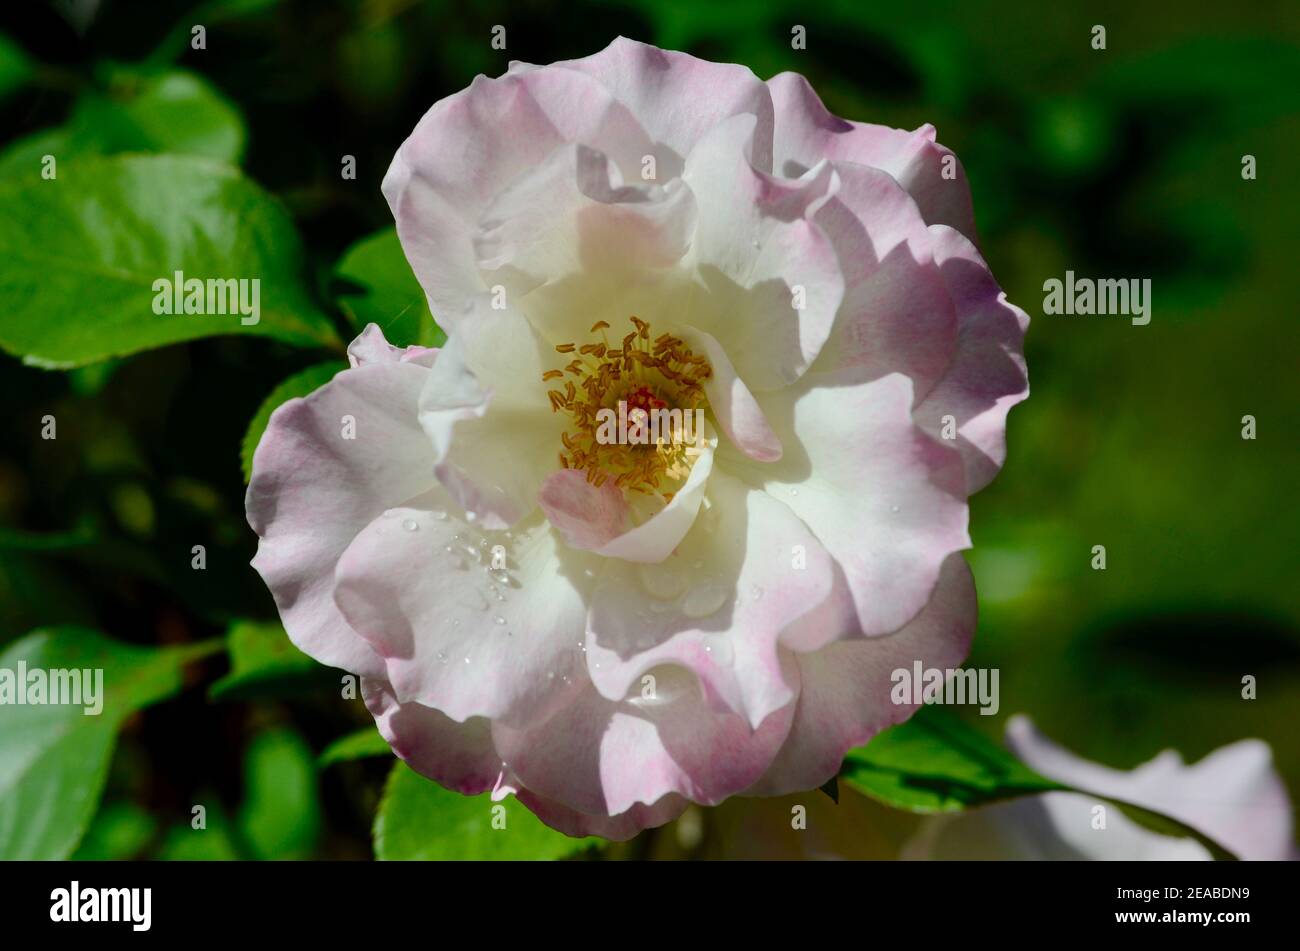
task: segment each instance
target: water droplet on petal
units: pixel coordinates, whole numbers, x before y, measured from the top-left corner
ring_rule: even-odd
[[[715,662],[721,665],[731,665],[734,659],[734,651],[730,639],[722,635],[709,635],[704,642],[706,651]]]
[[[406,519],[402,524],[403,529],[408,532],[413,532],[417,531],[419,527],[418,523],[411,519]]]
[[[900,510],[898,505],[892,505],[890,509],[892,513],[893,512],[896,513]]]
[[[445,664],[448,659],[446,652],[442,651],[438,651],[436,655],[437,660],[441,663]]]
[[[434,510],[431,512],[433,519],[441,521],[446,520],[448,516],[446,512],[442,510]]]
[[[504,625],[507,623],[505,617],[498,615],[494,617],[494,622],[499,625]]]

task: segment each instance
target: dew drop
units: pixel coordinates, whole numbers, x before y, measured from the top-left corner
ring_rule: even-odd
[[[726,592],[722,586],[712,579],[708,579],[692,587],[684,596],[681,603],[681,611],[689,617],[696,618],[708,617],[713,614],[722,606],[726,599]]]
[[[438,661],[443,664],[447,663],[448,657],[445,651],[438,651],[436,655]]]
[[[447,512],[440,510],[433,510],[431,514],[434,519],[439,521],[443,521],[447,519]]]
[[[899,506],[897,505],[892,505],[890,509],[891,511],[895,513],[899,512]]]
[[[413,519],[408,519],[402,522],[402,529],[408,532],[414,532],[418,530],[419,526]]]
[[[721,665],[731,665],[734,659],[734,652],[731,642],[727,637],[720,635],[710,635],[704,640],[705,650],[715,662]]]
[[[494,617],[494,622],[499,625],[504,625],[507,623],[505,617],[498,615]]]

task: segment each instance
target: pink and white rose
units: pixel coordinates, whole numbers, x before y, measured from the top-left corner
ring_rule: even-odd
[[[442,350],[391,347],[372,325],[350,347],[351,369],[275,413],[256,452],[246,508],[261,542],[254,563],[273,593],[289,637],[315,659],[360,674],[366,702],[391,747],[416,770],[463,794],[509,790],[550,825],[569,833],[626,838],[697,803],[815,788],[837,773],[844,752],[912,712],[890,701],[890,672],[899,666],[956,667],[965,657],[975,625],[975,590],[966,563],[968,500],[1003,464],[1006,412],[1028,394],[1021,344],[1028,317],[1006,300],[976,248],[969,190],[960,165],[927,125],[911,133],[832,117],[802,77],[786,72],[764,83],[742,66],[717,64],[621,39],[593,57],[539,67],[519,63],[433,105],[397,153],[383,184],[404,250],[449,340]],[[635,408],[703,409],[705,429],[696,441],[614,446],[600,440],[591,415],[622,400]]]

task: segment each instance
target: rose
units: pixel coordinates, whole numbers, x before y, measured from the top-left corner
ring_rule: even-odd
[[[1176,819],[1245,859],[1276,860],[1296,858],[1291,806],[1286,790],[1273,765],[1268,745],[1258,740],[1243,740],[1218,749],[1193,765],[1186,765],[1177,751],[1167,750],[1130,771],[1115,770],[1080,758],[1043,737],[1026,717],[1016,716],[1007,722],[1007,740],[1015,753],[1044,776],[1094,795],[1060,791],[1027,797],[957,815],[930,818],[903,849],[903,857],[918,859],[1067,859],[1122,860],[1208,860],[1214,857],[1197,839],[1153,832],[1125,816],[1116,806],[1098,799],[1105,795]]]
[[[844,752],[912,711],[890,702],[890,671],[916,662],[947,669],[964,659],[975,622],[974,586],[959,551],[968,546],[966,499],[1000,468],[1007,410],[1028,393],[1020,347],[1027,317],[1006,301],[975,248],[969,192],[960,166],[927,126],[910,133],[833,118],[801,77],[785,73],[764,84],[743,67],[715,64],[621,39],[590,58],[540,67],[518,64],[434,105],[398,152],[383,183],[406,254],[449,338],[442,351],[391,348],[373,325],[350,347],[352,369],[274,413],[255,456],[247,510],[261,541],[254,564],[273,592],[289,637],[315,659],[361,674],[365,699],[392,748],[418,771],[462,793],[511,792],[557,829],[622,838],[675,816],[689,803],[813,788],[835,774]],[[705,409],[703,439],[630,447],[595,439],[595,414],[621,401],[638,408]]]

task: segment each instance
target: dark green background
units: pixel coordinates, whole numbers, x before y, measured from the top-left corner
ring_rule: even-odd
[[[109,4],[84,38],[39,5],[2,29],[42,67],[35,81],[0,99],[0,147],[66,120],[80,98],[113,91],[105,64],[172,63],[205,76],[246,118],[246,173],[288,203],[304,236],[322,302],[332,299],[331,269],[349,244],[391,223],[378,186],[392,154],[429,104],[516,59],[539,63],[596,52],[618,34],[749,66],[763,79],[785,69],[804,73],[837,115],[907,128],[929,122],[962,159],[970,179],[983,252],[1005,290],[1033,319],[1025,345],[1033,395],[1011,414],[1006,469],[972,504],[973,564],[983,610],[972,663],[1002,669],[1002,713],[972,722],[995,736],[1006,714],[1027,711],[1053,737],[1092,759],[1128,768],[1171,745],[1193,759],[1243,736],[1267,739],[1292,792],[1300,794],[1300,578],[1297,571],[1297,252],[1300,248],[1300,12],[1294,2],[1233,3],[705,3],[698,0],[541,3],[230,2]],[[247,422],[276,383],[325,356],[260,339],[214,338],[59,374],[0,357],[0,645],[38,626],[75,621],[140,644],[177,643],[219,635],[235,617],[275,618],[268,594],[248,565],[255,541],[244,521],[239,446]],[[304,778],[294,764],[364,720],[319,686],[290,697],[215,704],[193,690],[131,722],[117,752],[99,832],[125,841],[102,854],[186,854],[174,831],[198,796],[215,795],[233,815],[247,796],[258,755],[299,783],[312,824],[286,853],[364,857],[384,763],[358,762]],[[1043,316],[1043,281],[1069,269],[1081,276],[1150,278],[1154,317],[1142,328],[1123,318]],[[704,855],[764,854],[751,806],[740,802],[705,815]],[[834,849],[859,854],[876,834],[872,807],[847,802]],[[95,542],[43,552],[13,539],[82,530]],[[189,547],[202,539],[209,547],[209,571],[189,570]],[[61,420],[57,443],[39,440],[39,418],[52,412]],[[188,49],[188,25],[207,24],[208,50]],[[677,846],[664,837],[620,854],[671,853]],[[358,157],[357,181],[339,179],[341,155]],[[489,48],[492,25],[507,26],[508,51]],[[807,27],[807,50],[790,49],[791,25]],[[1106,545],[1108,569],[1090,569],[1091,546]],[[1240,699],[1244,674],[1258,677],[1258,700]],[[1241,179],[1242,155],[1257,157],[1258,180]],[[1257,417],[1258,439],[1240,438],[1244,414]],[[1107,49],[1091,49],[1092,25],[1106,26]]]

